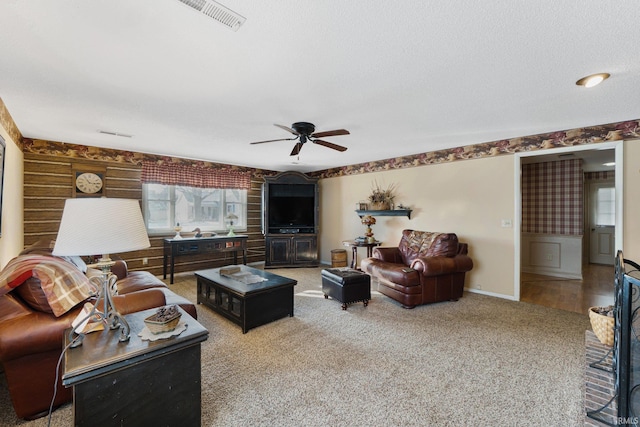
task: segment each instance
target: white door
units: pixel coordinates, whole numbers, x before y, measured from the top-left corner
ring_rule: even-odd
[[[615,235],[615,187],[613,182],[597,182],[589,185],[590,198],[590,263],[613,265],[614,261]]]

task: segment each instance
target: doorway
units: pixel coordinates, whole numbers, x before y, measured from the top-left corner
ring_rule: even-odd
[[[590,305],[607,305],[613,303],[613,266],[608,264],[612,264],[615,252],[622,247],[622,152],[623,146],[622,141],[598,144],[598,148],[570,147],[548,150],[543,153],[524,153],[516,155],[515,164],[515,174],[516,212],[514,224],[515,257],[514,274],[514,299],[577,312],[584,314]],[[584,158],[585,172],[604,163],[615,163],[611,168],[614,179],[603,185],[593,187],[593,191],[598,191],[601,187],[602,218],[598,219],[597,213],[589,202],[595,198],[591,196],[591,189],[585,184],[584,210],[585,214],[585,230],[583,235],[582,280],[530,274],[522,271],[522,214],[523,210],[522,191],[522,165],[527,163],[546,162],[570,157]],[[590,250],[595,244],[597,253],[604,252],[602,260],[606,263],[591,263]],[[594,227],[589,221],[594,218]]]

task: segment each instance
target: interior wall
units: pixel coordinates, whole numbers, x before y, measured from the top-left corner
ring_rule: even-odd
[[[2,209],[2,217],[0,241],[0,270],[23,249],[23,217],[22,213],[23,187],[23,154],[14,136],[15,132],[10,132],[9,127],[14,124],[4,109],[5,114],[0,121],[0,134],[6,143],[4,170]],[[4,107],[0,98],[0,111]]]
[[[79,157],[77,152],[71,149],[57,149],[66,144],[51,142],[47,142],[47,155],[29,152],[24,153],[24,244],[18,250],[41,239],[55,240],[62,215],[65,200],[74,196],[74,171],[91,170],[104,170],[105,182],[104,196],[142,200],[141,168],[139,164],[120,161],[120,152],[114,150],[111,156],[105,149],[100,161]],[[264,237],[261,230],[261,205],[262,173],[254,173],[247,197],[248,209],[247,216],[248,228],[241,233],[249,236],[247,244],[247,263],[264,262]],[[173,237],[174,233],[164,235],[150,235],[151,248],[119,254],[127,263],[130,270],[145,270],[157,275],[163,275],[164,238]],[[233,253],[208,254],[176,258],[175,273],[211,268],[230,264],[233,260]],[[182,234],[188,237],[190,230],[184,230]],[[142,263],[145,257],[149,264]],[[23,228],[19,228],[21,236]]]
[[[468,243],[470,256],[474,263],[474,268],[466,277],[466,287],[476,292],[499,295],[508,298],[514,298],[514,230],[512,226],[514,219],[514,156],[499,156],[409,168],[331,178],[320,180],[321,213],[320,230],[320,258],[322,263],[330,264],[332,249],[343,248],[342,241],[363,235],[365,227],[355,212],[357,202],[366,200],[374,182],[384,187],[394,183],[397,187],[395,203],[412,207],[411,219],[404,217],[376,217],[377,223],[372,228],[376,239],[382,241],[384,246],[397,246],[402,230],[406,228],[426,231],[455,232],[460,241]],[[364,249],[359,249],[360,259],[365,254]]]
[[[578,159],[522,164],[522,233],[528,233],[554,235],[582,235],[584,222],[583,213],[584,179],[581,160]]]
[[[584,224],[584,176],[581,159],[551,161],[522,164],[521,192],[522,202],[522,220],[521,225],[522,237],[521,268],[524,272],[582,280],[582,243]]]
[[[363,235],[364,228],[355,212],[357,202],[366,199],[374,181],[384,185],[395,183],[398,187],[396,204],[401,203],[413,207],[412,220],[405,217],[377,217],[377,223],[372,227],[376,238],[382,241],[384,246],[395,246],[399,242],[401,230],[405,228],[432,231],[456,232],[461,240],[469,244],[469,253],[474,262],[474,268],[466,277],[466,286],[470,291],[517,299],[514,271],[516,238],[513,227],[502,227],[502,219],[513,224],[519,208],[515,206],[514,193],[517,177],[513,155],[386,171],[321,179],[320,259],[323,264],[330,264],[332,249],[343,248],[341,241]],[[640,140],[624,141],[623,188],[624,207],[623,218],[623,250],[626,258],[640,261],[640,188],[638,184],[640,177]],[[365,250],[359,249],[360,260]]]
[[[624,184],[623,189],[624,208],[623,215],[624,232],[623,243],[623,252],[625,258],[640,262],[640,184],[640,144],[640,139],[631,141],[625,141],[624,146],[623,177]]]

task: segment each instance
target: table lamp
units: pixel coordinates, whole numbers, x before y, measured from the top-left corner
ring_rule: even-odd
[[[233,229],[234,223],[238,218],[239,217],[232,213],[229,213],[226,217],[226,219],[229,225],[229,231],[227,235],[228,236],[235,236],[234,230]]]
[[[366,225],[367,226],[365,234],[367,243],[374,243],[375,241],[374,236],[373,238],[374,233],[372,232],[371,225],[376,224],[376,220],[373,216],[369,215],[365,215],[361,220],[362,224]]]
[[[90,266],[100,269],[103,274],[91,278],[98,286],[99,292],[93,310],[79,323],[80,328],[89,319],[99,319],[111,329],[120,328],[119,341],[124,342],[129,340],[130,327],[122,315],[117,312],[113,303],[111,288],[115,290],[116,276],[111,273],[111,267],[116,263],[109,258],[109,254],[138,250],[148,248],[150,244],[138,201],[131,199],[105,198],[66,199],[60,226],[53,251],[53,255],[66,256],[87,256],[102,255],[98,262]],[[72,347],[81,346],[84,335],[81,331],[76,331],[77,326],[70,331],[69,341],[74,343]],[[102,312],[99,307],[102,300]]]

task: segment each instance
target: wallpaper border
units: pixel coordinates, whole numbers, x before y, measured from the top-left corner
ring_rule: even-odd
[[[23,138],[19,130],[1,97],[0,100],[0,124],[7,132],[11,140],[22,150],[23,148],[22,142]]]
[[[201,168],[209,168],[221,171],[230,171],[248,173],[255,177],[275,175],[278,171],[273,171],[213,162],[142,153],[76,144],[37,139],[23,138],[23,152],[40,155],[59,156],[95,161],[114,162],[133,165],[142,167],[144,161],[156,162],[160,164],[164,163],[179,164]]]
[[[640,119],[541,134],[470,145],[449,149],[423,153],[340,167],[313,172],[307,175],[317,178],[327,178],[360,174],[451,162],[461,160],[475,159],[540,150],[556,148],[600,143],[640,137]]]
[[[360,174],[459,161],[556,148],[600,143],[640,137],[640,119],[626,121],[514,138],[404,156],[310,172],[305,175],[319,179]],[[107,161],[125,163],[141,166],[143,160],[179,163],[198,166],[247,172],[251,172],[256,176],[269,176],[279,173],[275,171],[204,161],[178,158],[96,147],[35,139],[21,138],[23,151],[35,154],[56,155],[99,161]],[[5,120],[7,112],[4,104],[0,104],[0,119]],[[19,133],[14,124],[7,128]]]

